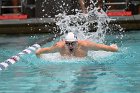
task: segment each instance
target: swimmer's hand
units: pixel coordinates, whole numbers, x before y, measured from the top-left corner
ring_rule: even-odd
[[[118,46],[116,44],[111,44],[110,46],[115,50],[113,51],[118,51]]]
[[[37,57],[40,57],[40,53],[38,49],[35,53]]]

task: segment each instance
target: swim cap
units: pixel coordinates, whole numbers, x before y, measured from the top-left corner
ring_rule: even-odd
[[[65,37],[65,41],[77,41],[77,37],[73,32],[69,32]]]

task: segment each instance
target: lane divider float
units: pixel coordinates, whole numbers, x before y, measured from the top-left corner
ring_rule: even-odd
[[[33,45],[28,47],[28,48],[25,49],[21,52],[16,55],[11,57],[11,58],[8,59],[3,62],[0,63],[0,70],[2,70],[6,69],[9,65],[14,64],[18,61],[19,61],[22,56],[28,54],[29,54],[36,51],[37,49],[41,48],[42,45],[46,44],[46,43],[51,41],[55,39],[57,37],[63,35],[63,33],[58,33],[54,35],[46,39],[46,38],[40,41],[36,42],[37,43]]]
[[[11,57],[11,58],[8,59],[3,62],[0,63],[0,70],[3,70],[7,68],[8,66],[13,64],[20,60],[20,58],[24,55],[29,54],[35,51],[41,47],[39,44],[35,44],[25,49],[21,52],[16,55]]]

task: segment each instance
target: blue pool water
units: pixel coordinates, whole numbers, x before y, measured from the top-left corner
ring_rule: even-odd
[[[129,32],[126,32],[122,40],[114,38],[108,34],[107,43],[117,43],[120,49],[118,53],[96,52],[92,53],[89,57],[80,60],[78,59],[65,59],[61,60],[57,54],[51,55],[45,55],[49,59],[40,59],[36,57],[34,53],[27,55],[23,56],[17,63],[12,65],[5,70],[0,71],[0,93],[139,93],[140,89],[139,87],[140,85],[140,47],[139,49],[140,43],[140,31],[133,31]],[[14,36],[0,35],[0,62],[1,62],[14,55],[18,53],[27,47],[33,44],[38,40],[48,37],[47,35],[28,35]],[[55,42],[50,42],[44,46],[49,46]]]

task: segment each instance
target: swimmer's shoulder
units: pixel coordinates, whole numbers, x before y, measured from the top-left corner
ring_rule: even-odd
[[[83,46],[83,47],[87,45],[87,40],[78,40],[78,44],[81,46]]]
[[[58,41],[60,42],[56,42],[54,46],[59,48],[63,48],[65,44],[65,42],[63,41]]]
[[[88,40],[78,40],[78,44],[82,46],[86,46],[92,43],[93,44],[94,44],[96,43]]]

